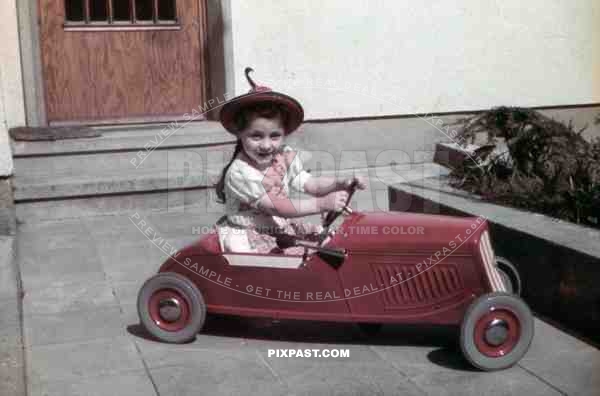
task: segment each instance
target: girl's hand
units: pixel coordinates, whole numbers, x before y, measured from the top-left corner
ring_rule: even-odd
[[[350,186],[354,183],[356,183],[356,189],[363,190],[367,189],[367,181],[365,177],[359,176],[354,176],[354,177],[346,179],[347,180],[342,181],[341,185],[343,190],[349,190]]]
[[[341,211],[346,205],[349,195],[347,191],[337,191],[330,193],[323,197],[318,198],[318,202],[319,208],[321,212],[334,211]]]

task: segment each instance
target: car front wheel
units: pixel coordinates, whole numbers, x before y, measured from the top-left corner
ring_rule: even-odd
[[[461,349],[466,359],[477,368],[487,371],[505,369],[515,364],[525,355],[533,339],[534,329],[533,316],[528,306],[518,297],[507,293],[496,292],[483,295],[478,298],[471,304],[466,313],[461,324],[460,341]]]

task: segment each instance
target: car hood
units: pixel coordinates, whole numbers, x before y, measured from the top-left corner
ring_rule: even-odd
[[[384,250],[388,252],[400,252],[433,251],[446,247],[458,253],[467,254],[472,254],[474,244],[478,243],[480,234],[488,228],[486,220],[480,217],[459,217],[399,212],[364,212],[362,213],[354,213],[346,218],[337,233],[341,236],[337,240],[339,245],[354,251],[371,251]]]

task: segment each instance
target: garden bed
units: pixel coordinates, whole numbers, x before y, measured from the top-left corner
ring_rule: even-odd
[[[530,109],[511,107],[498,107],[457,121],[455,125],[459,125],[454,142],[437,145],[434,161],[451,169],[449,185],[479,195],[490,201],[544,214],[564,220],[600,229],[600,139],[586,139],[581,135],[585,128],[576,130],[571,122],[565,124]]]

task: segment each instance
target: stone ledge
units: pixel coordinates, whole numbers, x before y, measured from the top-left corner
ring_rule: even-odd
[[[464,191],[453,188],[448,185],[447,177],[429,178],[400,185],[394,185],[393,187],[411,194],[420,199],[430,201],[428,208],[434,210],[437,205],[441,213],[450,209],[470,215],[475,214],[484,216],[494,223],[503,226],[517,229],[522,232],[568,248],[587,255],[600,259],[600,231],[537,213],[530,212],[485,201],[479,197]]]
[[[492,238],[496,254],[507,258],[517,266],[523,281],[523,297],[535,311],[556,321],[600,344],[600,231],[542,215],[487,202],[466,192],[448,187],[447,178],[431,178],[415,182],[389,186],[390,210],[460,216],[483,216],[488,219]]]
[[[436,144],[433,162],[452,169],[459,167],[467,158],[475,156],[475,150],[480,146],[470,145],[466,148],[463,148],[456,143],[450,143],[442,142]]]

